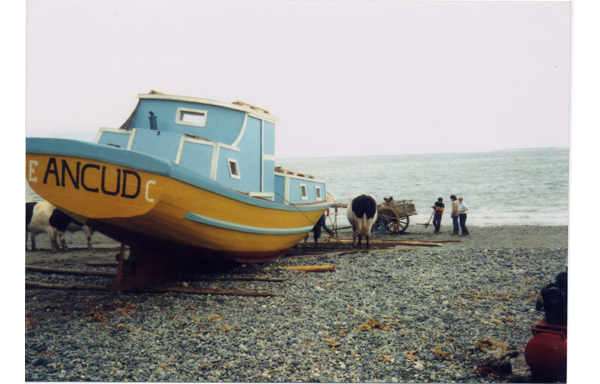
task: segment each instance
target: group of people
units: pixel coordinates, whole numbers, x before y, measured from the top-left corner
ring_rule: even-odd
[[[462,196],[456,197],[455,195],[451,195],[452,207],[451,216],[453,224],[453,231],[450,235],[459,235],[459,226],[462,232],[460,236],[466,236],[470,234],[466,226],[468,207]],[[440,233],[442,216],[444,212],[445,208],[442,197],[439,197],[432,207],[434,209],[433,216],[433,224],[435,228],[434,234]],[[321,235],[321,229],[325,230],[331,237],[334,237],[334,233],[326,226],[326,217],[329,216],[329,208],[326,212],[314,226],[312,231],[314,235],[315,246],[316,246]],[[389,204],[393,198],[384,198]],[[304,240],[305,244],[308,238],[308,234]]]
[[[452,207],[451,216],[453,223],[453,231],[450,235],[459,235],[459,224],[462,231],[462,236],[468,236],[469,232],[466,226],[467,214],[468,207],[462,197],[457,197],[451,194],[450,198],[452,202]],[[440,233],[441,221],[445,206],[443,202],[443,198],[439,197],[432,207],[434,209],[433,218],[433,224],[435,228],[434,233]]]

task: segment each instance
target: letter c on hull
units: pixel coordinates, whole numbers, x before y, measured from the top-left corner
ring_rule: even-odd
[[[156,185],[156,181],[154,180],[150,180],[146,183],[145,192],[145,197],[148,202],[154,202],[154,199],[149,197],[149,186],[152,185]]]

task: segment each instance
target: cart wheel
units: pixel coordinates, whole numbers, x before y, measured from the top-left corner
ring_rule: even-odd
[[[390,208],[381,208],[378,212],[378,220],[382,221],[388,231],[389,234],[392,234],[398,231],[399,227],[399,219],[398,215],[396,211]]]
[[[409,217],[407,216],[403,216],[405,217],[400,217],[398,221],[399,231],[399,233],[403,233],[407,228],[409,225]]]

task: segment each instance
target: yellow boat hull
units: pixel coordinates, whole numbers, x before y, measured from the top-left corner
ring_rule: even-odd
[[[196,186],[167,176],[102,161],[70,156],[28,153],[26,157],[26,178],[32,189],[40,196],[95,229],[128,245],[150,239],[184,246],[190,251],[201,256],[205,253],[242,262],[262,262],[281,256],[305,236],[333,202],[329,194],[327,201],[311,205],[310,209],[295,207],[278,208],[275,203],[261,199],[244,197],[240,199]],[[252,200],[260,200],[255,205]]]

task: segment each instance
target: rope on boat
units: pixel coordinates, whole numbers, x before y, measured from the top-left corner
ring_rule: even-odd
[[[316,225],[316,222],[312,222],[296,205],[290,202],[283,196],[277,192],[275,190],[275,193],[283,199],[287,204],[292,206],[296,208],[313,226]],[[334,237],[337,241],[338,242],[345,245],[345,246],[349,246],[348,245],[343,243],[340,239],[336,229],[336,236]],[[330,223],[331,221],[331,216],[330,218]]]
[[[287,204],[292,206],[298,210],[313,226],[316,225],[316,222],[312,222],[296,205],[290,202],[277,192],[275,190],[275,193],[281,197]]]

